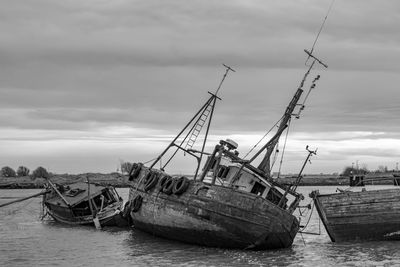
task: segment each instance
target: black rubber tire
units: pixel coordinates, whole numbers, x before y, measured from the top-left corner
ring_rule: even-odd
[[[133,200],[132,205],[132,209],[131,207],[132,212],[136,212],[140,209],[142,204],[143,198],[141,195],[137,195]]]
[[[154,172],[153,172],[147,180],[145,184],[144,189],[145,191],[149,191],[150,190],[157,185],[158,181],[158,177],[159,177],[158,173]]]
[[[141,183],[143,183],[145,186],[149,180],[150,180],[153,173],[151,170],[142,178]]]
[[[173,188],[175,180],[176,179],[174,179],[170,177],[165,183],[162,189],[162,192],[168,195],[171,195],[172,193]]]
[[[137,178],[139,175],[142,168],[142,164],[138,163],[140,164],[135,163],[132,165],[132,169],[129,176],[129,181],[131,181]]]
[[[186,177],[183,176],[176,180],[175,181],[172,190],[172,192],[176,195],[180,195],[186,191],[189,185],[189,179]]]
[[[130,213],[132,204],[132,200],[128,200],[130,201],[127,201],[124,205],[122,212],[122,217],[126,219],[128,218]]]
[[[164,186],[168,179],[172,178],[171,177],[167,175],[163,175],[158,181],[158,185],[157,186],[159,189],[159,191],[162,191]]]

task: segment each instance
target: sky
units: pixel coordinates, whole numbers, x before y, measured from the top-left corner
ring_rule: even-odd
[[[275,123],[280,118],[300,83],[307,68],[305,49],[310,50],[333,0],[220,0],[165,1],[103,0],[27,0],[2,2],[0,13],[0,166],[16,167],[23,165],[31,169],[42,166],[55,173],[112,172],[118,169],[121,161],[145,162],[154,158],[164,149],[208,97],[207,91],[215,91],[225,71],[222,62],[237,70],[228,74],[219,93],[221,99],[216,107],[206,151],[210,151],[220,139],[230,138],[238,143],[241,155],[245,155]],[[312,78],[319,74],[321,78],[308,98],[300,119],[292,121],[281,168],[282,173],[298,173],[307,155],[305,148],[319,149],[304,173],[339,173],[347,166],[356,165],[374,170],[384,165],[393,170],[400,161],[400,33],[400,0],[335,0],[313,53],[330,67],[326,68],[315,66],[304,88],[306,94]],[[170,172],[191,174],[194,165],[180,159],[171,166]],[[284,144],[284,137],[280,143],[281,152]],[[279,157],[274,168],[279,168]]]

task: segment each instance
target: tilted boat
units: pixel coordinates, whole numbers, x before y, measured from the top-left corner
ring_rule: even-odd
[[[303,92],[304,83],[315,63],[325,65],[306,50],[311,63],[284,114],[276,125],[278,129],[273,137],[249,159],[239,157],[238,146],[233,140],[221,140],[215,147],[212,153],[206,153],[205,148],[216,101],[222,84],[229,71],[234,70],[225,65],[226,71],[215,93],[210,93],[210,97],[207,101],[167,147],[149,167],[139,163],[134,163],[129,175],[131,186],[127,208],[135,228],[158,236],[190,243],[208,246],[247,249],[270,249],[285,248],[291,246],[300,226],[299,221],[293,214],[303,196],[295,191],[301,177],[291,186],[285,186],[275,181],[271,175],[271,155],[275,152],[279,138],[288,126],[293,116],[298,118],[304,107],[305,100],[314,87],[319,74],[313,81],[303,103],[299,102]],[[193,176],[171,176],[165,170],[179,151],[194,158],[197,163]],[[205,124],[204,138],[199,150],[192,149],[194,144]],[[266,152],[259,165],[255,167],[254,162],[264,152]],[[206,162],[202,165],[203,155],[208,155]],[[154,168],[157,163],[161,165],[159,169]]]
[[[73,225],[95,225],[97,229],[106,226],[127,226],[127,220],[122,216],[123,205],[123,201],[114,188],[110,186],[103,186],[81,182],[75,183],[68,185],[62,185],[54,184],[48,179],[46,192],[43,196],[43,203],[48,214],[57,221],[63,223]]]
[[[319,191],[313,191],[309,196],[314,200],[315,206],[329,236],[332,242],[338,242],[358,240],[358,241],[379,240],[400,240],[400,189],[396,188],[390,189],[383,189],[367,190],[363,188],[357,191],[341,190],[337,193],[329,194],[320,194]]]

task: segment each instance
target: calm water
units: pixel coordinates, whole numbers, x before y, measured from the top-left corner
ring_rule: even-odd
[[[245,251],[209,248],[179,243],[151,236],[136,230],[123,230],[115,228],[110,228],[99,231],[89,227],[71,227],[59,224],[49,220],[41,221],[39,217],[41,212],[41,198],[34,198],[23,202],[0,208],[0,266],[134,266],[336,266],[400,266],[400,242],[341,243],[341,244],[331,243],[323,227],[319,222],[317,213],[313,212],[307,231],[317,233],[321,226],[321,235],[298,234],[292,248],[272,251]],[[0,204],[9,201],[8,197],[21,197],[33,194],[41,190],[0,190]],[[304,194],[306,198],[301,205],[307,205],[311,200],[307,197],[312,187],[301,187],[300,192]],[[320,192],[334,192],[337,187],[319,187]],[[128,193],[128,189],[118,189],[121,196],[126,200]],[[306,223],[306,217],[301,224]]]

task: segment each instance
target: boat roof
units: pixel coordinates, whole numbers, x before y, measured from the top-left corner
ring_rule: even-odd
[[[71,184],[64,186],[65,190],[62,195],[68,203],[72,206],[74,206],[88,199],[88,184],[83,182]],[[94,184],[90,184],[90,195],[92,199],[98,195],[102,194],[102,192],[106,187]],[[61,198],[56,192],[53,198],[47,199],[47,202],[56,205],[61,206],[68,207],[66,203]],[[66,188],[68,185],[70,189],[66,190]]]

